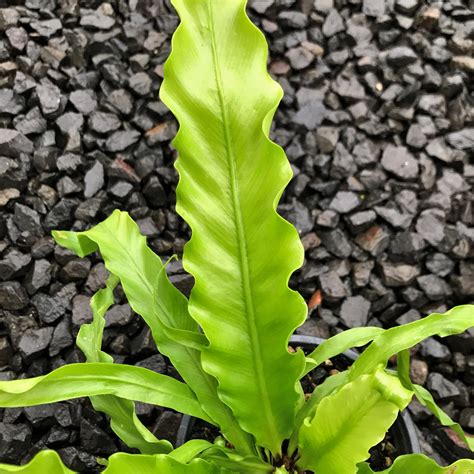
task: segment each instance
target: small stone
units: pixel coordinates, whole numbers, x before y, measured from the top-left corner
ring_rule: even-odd
[[[471,56],[466,56],[462,55],[460,56],[454,56],[452,59],[454,66],[472,74],[474,71],[474,58]]]
[[[150,146],[160,143],[169,141],[174,137],[177,131],[177,126],[175,121],[167,121],[169,122],[160,123],[146,132],[147,144]]]
[[[107,455],[112,454],[116,449],[114,441],[99,427],[95,424],[82,417],[80,421],[80,439],[81,445],[86,451],[94,453],[99,453]]]
[[[147,200],[152,206],[157,207],[165,206],[168,201],[166,192],[157,176],[151,176],[147,183],[143,188],[143,193]]]
[[[428,141],[426,136],[423,131],[423,128],[418,124],[412,124],[409,129],[407,133],[406,140],[407,144],[413,148],[420,149],[424,148]]]
[[[314,223],[308,208],[304,206],[301,202],[295,200],[292,205],[287,217],[293,224],[301,235],[303,235],[311,231],[313,228]]]
[[[28,35],[25,29],[21,27],[15,28],[10,28],[6,31],[6,35],[9,41],[11,46],[15,49],[20,52],[24,49],[28,41]]]
[[[417,161],[410,152],[409,153],[406,147],[389,145],[384,151],[381,163],[384,169],[392,173],[401,179],[408,180],[414,179],[418,176],[419,170],[419,166]]]
[[[428,364],[424,361],[417,359],[412,359],[410,366],[410,376],[413,383],[423,386],[426,382],[429,373]]]
[[[17,347],[26,363],[30,363],[37,358],[44,354],[48,347],[53,335],[53,328],[49,327],[45,327],[43,328],[27,330],[22,336]]]
[[[48,80],[43,80],[40,85],[37,86],[36,90],[40,104],[41,109],[44,115],[47,117],[52,115],[59,111],[61,104],[61,92],[58,87]]]
[[[404,231],[396,234],[390,245],[390,250],[393,255],[396,256],[397,260],[401,260],[407,263],[415,263],[420,261],[423,257],[423,252],[427,246],[426,242],[420,235],[415,232]]]
[[[285,26],[297,29],[302,29],[306,27],[308,23],[308,17],[304,13],[296,11],[281,11],[278,16],[278,20]]]
[[[175,443],[176,438],[176,434],[182,416],[183,415],[168,411],[164,411],[160,416],[155,425],[153,432],[159,439],[165,439],[171,442],[171,443]]]
[[[18,460],[23,458],[25,453],[31,448],[31,443],[32,429],[26,424],[22,423],[10,424],[11,423],[0,422],[0,458],[5,462],[14,463],[18,462]],[[0,11],[0,26],[1,24],[1,9]]]
[[[0,308],[7,310],[20,310],[28,305],[28,297],[25,289],[21,286],[19,282],[13,281],[8,281],[6,282],[0,282]]]
[[[106,313],[105,317],[106,323],[106,327],[117,326],[124,326],[130,323],[133,318],[133,314],[129,305],[125,304],[123,305],[115,305]]]
[[[108,30],[112,28],[115,24],[115,19],[111,16],[105,15],[101,13],[96,11],[96,12],[82,16],[80,20],[80,25],[89,28],[99,30]]]
[[[459,389],[454,383],[447,379],[441,374],[436,372],[433,372],[429,374],[427,381],[427,387],[434,395],[436,399],[444,402],[448,402],[453,400],[459,397],[460,393]]]
[[[420,270],[418,266],[410,265],[401,263],[397,263],[383,262],[381,265],[384,282],[385,285],[391,287],[398,287],[410,285],[416,278],[420,274]]]
[[[322,31],[325,37],[330,37],[336,34],[345,30],[344,19],[341,17],[336,9],[332,9],[327,16],[324,23],[322,27]]]
[[[336,228],[339,222],[339,214],[329,209],[324,211],[318,216],[317,221],[317,225],[323,227],[327,227],[332,229]]]
[[[141,137],[141,133],[135,130],[128,130],[124,131],[117,131],[108,138],[106,142],[106,149],[111,152],[116,152],[123,151],[138,141]]]
[[[385,0],[363,0],[362,9],[363,13],[368,16],[373,17],[382,17],[385,13]]]
[[[60,279],[66,283],[80,281],[86,279],[90,270],[91,264],[89,260],[80,258],[76,258],[71,260],[61,269],[60,274]]]
[[[3,367],[8,365],[10,361],[10,359],[12,355],[12,351],[11,346],[7,338],[8,337],[0,337],[0,367]]]
[[[323,127],[318,128],[316,132],[316,141],[318,148],[321,153],[331,153],[335,148],[339,138],[339,130],[334,127]]]
[[[121,125],[121,121],[115,114],[102,112],[94,112],[90,117],[88,121],[88,126],[95,132],[102,134],[106,134],[113,131],[119,129]]]
[[[351,230],[355,235],[366,230],[375,222],[377,217],[376,213],[372,209],[367,211],[362,211],[351,215],[347,218],[347,222]]]
[[[470,430],[474,430],[474,408],[466,408],[461,411],[459,421],[461,425],[464,429]]]
[[[46,216],[43,225],[46,231],[57,230],[61,230],[70,228],[72,221],[73,216],[73,212],[77,204],[76,201],[69,199],[63,199],[57,203]]]
[[[52,404],[45,404],[40,406],[25,407],[23,410],[25,416],[34,428],[38,429],[51,427],[56,421],[54,414],[57,406]]]
[[[368,252],[375,257],[380,255],[386,250],[390,243],[390,235],[385,228],[376,225],[371,227],[366,231],[359,235],[355,238],[355,242],[364,250]]]
[[[72,298],[76,295],[77,291],[74,283],[70,283],[62,287],[53,297],[40,292],[34,295],[32,299],[32,303],[36,310],[41,321],[46,324],[50,324],[54,323],[65,314],[66,310],[70,308]]]
[[[352,252],[352,246],[349,240],[345,234],[341,229],[335,229],[330,231],[323,231],[319,232],[319,236],[324,247],[330,252],[337,257],[342,258],[346,258],[350,256]]]
[[[462,130],[448,134],[446,137],[447,142],[452,146],[457,149],[470,151],[474,150],[474,128],[467,127]]]
[[[41,114],[39,107],[33,107],[26,115],[17,117],[14,121],[15,129],[25,135],[36,134],[41,134],[45,132],[47,128],[47,123]]]
[[[140,72],[131,76],[128,80],[128,84],[130,89],[138,95],[140,96],[144,96],[148,95],[151,91],[152,81],[148,74],[144,72]]]
[[[450,259],[447,255],[440,253],[435,253],[428,255],[425,264],[428,270],[433,273],[441,277],[447,276],[453,273],[454,267],[455,266],[454,261]]]
[[[344,324],[349,328],[359,327],[368,325],[367,323],[371,305],[370,301],[361,296],[354,296],[346,299],[343,303],[341,307],[340,317]]]
[[[133,111],[133,107],[134,103],[133,98],[129,92],[123,89],[117,89],[112,92],[107,98],[107,102],[119,113],[125,116],[129,116]]]
[[[72,112],[68,112],[60,116],[56,121],[56,123],[61,132],[66,136],[74,136],[74,134],[78,134],[81,129],[83,125],[84,121],[82,114]]]
[[[73,298],[72,318],[72,322],[74,326],[79,327],[85,324],[92,322],[93,316],[90,307],[90,298],[84,295],[78,295]]]
[[[0,280],[6,280],[20,276],[24,275],[31,261],[31,256],[23,253],[14,248],[12,248],[6,253],[0,261]]]
[[[399,325],[402,325],[410,323],[419,320],[421,317],[419,312],[415,309],[411,309],[396,319],[396,323]]]
[[[28,232],[34,235],[41,235],[42,233],[41,221],[38,212],[32,209],[27,206],[17,203],[15,203],[13,220],[20,230]]]
[[[414,13],[418,7],[419,5],[419,1],[417,0],[396,0],[395,4],[395,8],[402,13],[410,15]]]
[[[89,198],[95,195],[104,185],[104,168],[102,164],[97,160],[92,167],[86,173],[84,177],[84,197]]]
[[[439,277],[435,275],[424,275],[417,278],[417,283],[424,292],[429,299],[434,301],[441,300],[445,299],[453,293],[450,287],[444,280]]]
[[[330,11],[334,8],[334,0],[314,0],[314,6],[315,10],[326,15]]]
[[[20,12],[15,8],[0,8],[0,31],[4,31],[11,27],[15,27],[17,25],[20,18]]]
[[[12,200],[16,199],[20,197],[20,191],[14,188],[8,188],[0,190],[0,207],[4,207],[5,206]]]
[[[302,125],[309,130],[313,130],[317,128],[322,122],[326,116],[327,112],[326,107],[321,99],[313,99],[301,106],[293,118],[294,123]]]
[[[138,367],[146,368],[155,372],[165,374],[167,370],[167,365],[162,355],[156,354],[140,361],[135,364]]]
[[[447,362],[451,360],[451,354],[449,350],[446,346],[442,344],[432,337],[431,337],[421,342],[419,346],[421,355],[425,358],[430,359],[436,363]]]
[[[351,75],[350,77],[344,77],[343,74],[339,74],[336,79],[331,85],[334,92],[343,98],[350,102],[356,102],[365,99],[365,90],[361,83],[360,83],[355,75]]]
[[[357,193],[346,191],[339,191],[331,202],[330,208],[337,212],[341,214],[345,214],[351,212],[359,206],[361,201]]]
[[[89,115],[94,112],[97,108],[97,102],[94,91],[90,89],[86,89],[84,90],[80,90],[74,91],[70,94],[69,99],[78,112],[85,115]]]
[[[315,57],[313,53],[307,49],[301,46],[297,46],[299,47],[290,48],[286,54],[286,56],[290,62],[292,68],[297,71],[307,68],[313,61]]]
[[[59,354],[62,350],[72,346],[74,344],[74,340],[71,333],[70,323],[67,318],[58,323],[54,330],[52,339],[49,346],[49,356],[53,357]]]
[[[330,271],[319,276],[319,282],[323,295],[323,300],[330,302],[336,302],[346,297],[346,289],[343,284],[339,276],[334,271]]]
[[[440,94],[425,94],[421,96],[417,106],[419,110],[425,112],[434,117],[444,117],[446,114],[446,101],[444,96]]]
[[[40,259],[35,261],[32,268],[25,279],[25,287],[30,296],[35,293],[40,289],[49,285],[51,280],[51,273],[52,269],[51,265],[48,260],[44,259]]]
[[[62,29],[62,25],[60,19],[51,19],[49,20],[45,20],[31,23],[31,27],[41,36],[48,38],[54,35],[54,34]]]
[[[387,61],[389,65],[396,68],[400,67],[404,67],[417,61],[418,57],[416,53],[410,48],[405,46],[397,46],[389,50],[387,56]]]
[[[33,150],[33,143],[26,137],[21,133],[15,130],[0,128],[0,155],[3,156],[15,158],[19,157],[23,153],[28,154],[32,154]],[[1,171],[2,167],[0,162],[0,176],[2,173]]]
[[[445,225],[439,215],[431,210],[424,210],[420,215],[416,223],[416,230],[418,234],[422,237],[429,243],[434,246],[438,245],[442,242],[445,237]]]

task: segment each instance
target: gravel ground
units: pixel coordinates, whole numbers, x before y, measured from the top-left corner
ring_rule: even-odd
[[[342,329],[370,324],[391,327],[474,299],[474,220],[472,187],[474,183],[474,137],[473,80],[474,2],[458,0],[439,2],[413,0],[249,0],[249,14],[264,31],[270,43],[270,71],[286,91],[272,135],[286,150],[296,175],[283,198],[280,211],[298,227],[306,250],[306,265],[292,280],[310,304],[310,316],[300,333],[327,337]],[[126,210],[136,219],[154,249],[164,257],[181,252],[189,231],[174,211],[174,190],[177,180],[170,141],[178,127],[157,96],[176,18],[166,0],[116,0],[106,4],[93,0],[0,0],[0,380],[39,375],[63,364],[83,360],[73,341],[80,325],[90,320],[89,296],[103,284],[107,271],[95,257],[82,260],[54,245],[49,233],[51,229],[85,229],[103,219],[115,208]],[[94,412],[86,400],[33,408],[0,410],[0,461],[20,463],[45,446],[57,449],[73,469],[91,472],[96,468],[95,455],[105,456],[123,447],[111,433],[103,416]],[[443,341],[429,339],[413,352],[413,379],[431,389],[441,406],[468,431],[474,434],[474,331]],[[148,330],[118,295],[117,305],[109,312],[104,346],[116,359],[173,375],[173,369],[156,353]],[[424,449],[447,459],[464,454],[462,448],[452,449],[449,433],[432,427],[432,418],[417,404],[410,408],[425,438]],[[138,412],[158,436],[173,439],[180,415],[141,404]],[[172,280],[185,292],[193,284],[177,262],[170,265]]]

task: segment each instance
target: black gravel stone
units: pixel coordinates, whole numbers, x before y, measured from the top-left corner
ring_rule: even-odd
[[[23,458],[25,453],[30,448],[32,432],[30,426],[22,423],[13,424],[0,422],[0,457],[7,462],[15,462],[19,459]]]
[[[45,353],[51,341],[53,333],[53,328],[49,327],[45,327],[43,328],[27,330],[21,337],[18,344],[18,348],[25,362],[30,363]]]
[[[111,152],[117,152],[122,151],[128,148],[135,143],[140,139],[141,135],[138,131],[134,130],[128,130],[126,131],[118,131],[113,133],[107,140],[106,145],[106,149]]]
[[[367,325],[371,305],[370,301],[366,300],[363,296],[354,296],[346,299],[343,303],[341,307],[341,311],[340,315],[341,319],[345,325],[349,328],[359,327]]]
[[[99,453],[107,455],[113,454],[113,452],[117,449],[114,442],[107,433],[106,433],[99,427],[90,422],[87,419],[81,418],[80,431],[81,446],[86,450],[90,452]]]
[[[51,116],[59,111],[61,106],[61,90],[54,84],[48,80],[43,80],[36,88],[36,92],[38,96],[40,106],[43,113],[45,117]]]
[[[69,100],[73,105],[78,112],[84,115],[88,115],[94,112],[97,108],[97,102],[94,91],[89,89],[79,90],[70,93]]]
[[[17,131],[3,128],[0,128],[0,155],[16,158],[22,153],[29,154],[33,153],[33,143],[21,133]],[[1,172],[1,166],[0,169]]]
[[[395,287],[406,286],[412,283],[415,279],[420,273],[420,270],[418,266],[399,263],[382,262],[381,267],[385,285],[391,287]]]
[[[121,121],[115,114],[103,112],[96,112],[90,116],[88,121],[88,125],[90,129],[97,133],[104,134],[115,131],[121,127]]]
[[[397,147],[389,145],[384,151],[381,164],[385,170],[397,176],[398,178],[406,180],[414,179],[418,176],[419,168],[418,162],[416,160],[408,151],[405,147]]]
[[[0,282],[0,308],[7,310],[20,310],[26,307],[28,303],[28,297],[25,289],[21,286],[19,282],[13,281],[9,281],[5,282]]]
[[[342,299],[346,296],[346,289],[337,273],[330,271],[319,276],[319,282],[324,298],[329,302],[334,302],[338,301]]]
[[[427,382],[427,387],[434,395],[436,399],[444,402],[448,402],[453,400],[460,396],[460,391],[456,385],[441,374],[436,372],[433,372],[429,374]]]
[[[10,249],[12,250],[7,251],[3,257],[0,261],[0,280],[6,280],[20,276],[24,275],[31,261],[31,256],[23,253],[15,249]]]

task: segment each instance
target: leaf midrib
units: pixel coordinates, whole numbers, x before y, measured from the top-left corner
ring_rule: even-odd
[[[239,188],[236,176],[236,161],[233,149],[224,97],[221,74],[217,54],[217,49],[215,33],[212,0],[207,1],[210,20],[209,31],[210,29],[212,54],[217,91],[224,135],[226,158],[230,176],[230,185],[232,208],[237,234],[237,239],[239,254],[239,264],[242,283],[243,298],[246,312],[251,346],[251,352],[255,363],[256,381],[261,397],[262,406],[268,429],[272,435],[278,433],[269,401],[269,395],[265,377],[265,373],[261,358],[261,350],[256,321],[253,297],[251,289],[248,260],[248,254],[246,242],[245,229],[240,205]]]

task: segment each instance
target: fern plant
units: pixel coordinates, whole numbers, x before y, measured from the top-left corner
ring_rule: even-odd
[[[266,71],[267,49],[264,37],[245,15],[245,0],[173,0],[182,21],[173,38],[171,55],[166,64],[161,96],[181,124],[174,145],[180,153],[176,165],[181,178],[177,190],[177,211],[192,228],[192,237],[184,249],[183,266],[196,279],[189,301],[170,282],[161,259],[151,250],[128,213],[117,211],[100,224],[84,232],[53,231],[56,242],[82,257],[98,251],[111,275],[105,286],[92,297],[93,322],[82,327],[76,340],[87,362],[63,366],[44,376],[0,383],[0,407],[30,406],[88,396],[95,408],[109,416],[112,429],[122,441],[142,454],[114,453],[106,463],[105,473],[193,473],[270,473],[367,474],[373,472],[366,462],[371,447],[381,441],[401,410],[416,396],[446,426],[450,426],[473,448],[474,442],[437,406],[429,393],[409,380],[409,348],[431,335],[446,336],[460,333],[474,324],[474,307],[465,305],[394,329],[356,328],[332,337],[306,356],[300,349],[293,353],[288,350],[289,335],[306,319],[306,306],[301,296],[288,288],[289,277],[303,263],[303,251],[296,229],[276,213],[276,206],[292,175],[283,150],[268,138],[271,120],[283,93]],[[112,357],[101,350],[105,313],[114,302],[113,291],[120,283],[132,309],[147,322],[159,351],[169,358],[184,382],[136,366],[114,364]],[[198,418],[218,427],[225,441],[192,440],[175,450],[169,442],[157,439],[137,418],[133,401],[157,404]],[[351,368],[329,378],[305,398],[300,380],[316,366],[350,348],[371,343]],[[422,455],[401,456],[385,473],[398,474],[474,473],[474,460],[461,460],[445,469]],[[0,472],[71,473],[54,451],[43,451],[23,467],[0,465]],[[387,369],[388,359],[398,353],[397,371]]]

